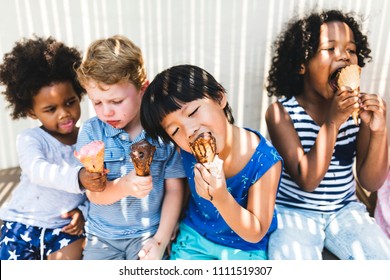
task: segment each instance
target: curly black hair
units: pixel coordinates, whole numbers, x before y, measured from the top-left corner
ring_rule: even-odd
[[[13,119],[25,118],[29,109],[32,109],[33,98],[39,91],[43,87],[59,82],[71,82],[74,89],[80,100],[85,93],[85,91],[78,82],[75,70],[81,63],[81,53],[75,48],[71,48],[51,37],[46,38],[35,36],[30,39],[24,38],[16,43],[12,51],[4,55],[3,62],[0,66],[0,81],[5,87],[5,91],[2,92],[9,103],[8,107],[12,109],[11,115]]]
[[[287,23],[286,29],[276,39],[273,46],[275,53],[272,59],[271,67],[268,74],[266,89],[269,97],[274,96],[279,97],[284,96],[288,98],[300,95],[303,91],[303,75],[299,74],[300,67],[311,59],[315,54],[319,46],[320,28],[322,24],[327,22],[338,21],[346,23],[352,30],[357,48],[356,52],[358,59],[358,66],[363,67],[367,61],[371,61],[370,50],[368,43],[367,36],[362,34],[360,25],[354,17],[354,13],[344,13],[338,10],[331,10],[318,13],[314,12],[304,18],[294,19]]]

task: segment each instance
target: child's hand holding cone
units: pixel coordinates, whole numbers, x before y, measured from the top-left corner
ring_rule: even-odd
[[[344,68],[339,72],[338,77],[337,84],[339,88],[343,86],[347,86],[351,88],[351,89],[355,91],[360,92],[360,77],[361,69],[358,65],[354,64],[355,65],[350,65]],[[358,125],[358,119],[359,109],[357,109],[353,111],[352,115],[355,125]]]
[[[76,158],[80,161],[89,172],[94,172],[103,173],[104,169],[104,142],[100,141],[93,141],[88,144],[82,147],[79,152],[75,151],[74,154]]]

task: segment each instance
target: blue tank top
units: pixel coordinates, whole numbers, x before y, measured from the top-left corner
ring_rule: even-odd
[[[357,200],[355,193],[356,189],[355,181],[353,171],[353,166],[356,150],[356,140],[359,127],[354,124],[351,116],[340,128],[338,134],[332,157],[329,168],[319,186],[312,192],[303,191],[291,178],[284,168],[283,170],[281,183],[277,197],[277,204],[325,213],[332,213],[337,211],[350,202]],[[309,152],[316,140],[320,128],[298,103],[295,97],[288,99],[284,98],[279,101],[284,107],[290,116],[299,137],[305,153]]]
[[[218,244],[244,250],[267,250],[267,246],[270,233],[277,228],[276,212],[274,212],[274,216],[270,227],[267,233],[263,239],[257,243],[251,243],[244,240],[235,233],[226,223],[212,203],[204,199],[197,194],[194,181],[194,166],[196,162],[195,157],[191,154],[181,150],[184,168],[189,181],[191,191],[186,216],[183,221],[187,225],[209,240]],[[243,207],[247,208],[248,196],[248,191],[253,184],[276,163],[282,160],[276,149],[272,146],[268,140],[261,136],[259,132],[248,129],[259,136],[260,142],[256,150],[247,165],[236,175],[226,180],[227,186],[229,191],[238,203]]]

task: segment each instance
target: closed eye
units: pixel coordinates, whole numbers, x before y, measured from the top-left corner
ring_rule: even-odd
[[[188,115],[190,118],[192,116],[199,110],[200,106],[198,106],[193,112]]]
[[[173,137],[179,130],[177,127],[171,135]]]

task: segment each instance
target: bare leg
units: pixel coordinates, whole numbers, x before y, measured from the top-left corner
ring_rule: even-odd
[[[82,253],[85,239],[83,238],[82,238],[59,250],[53,253],[48,256],[48,260],[81,260],[82,256]]]

